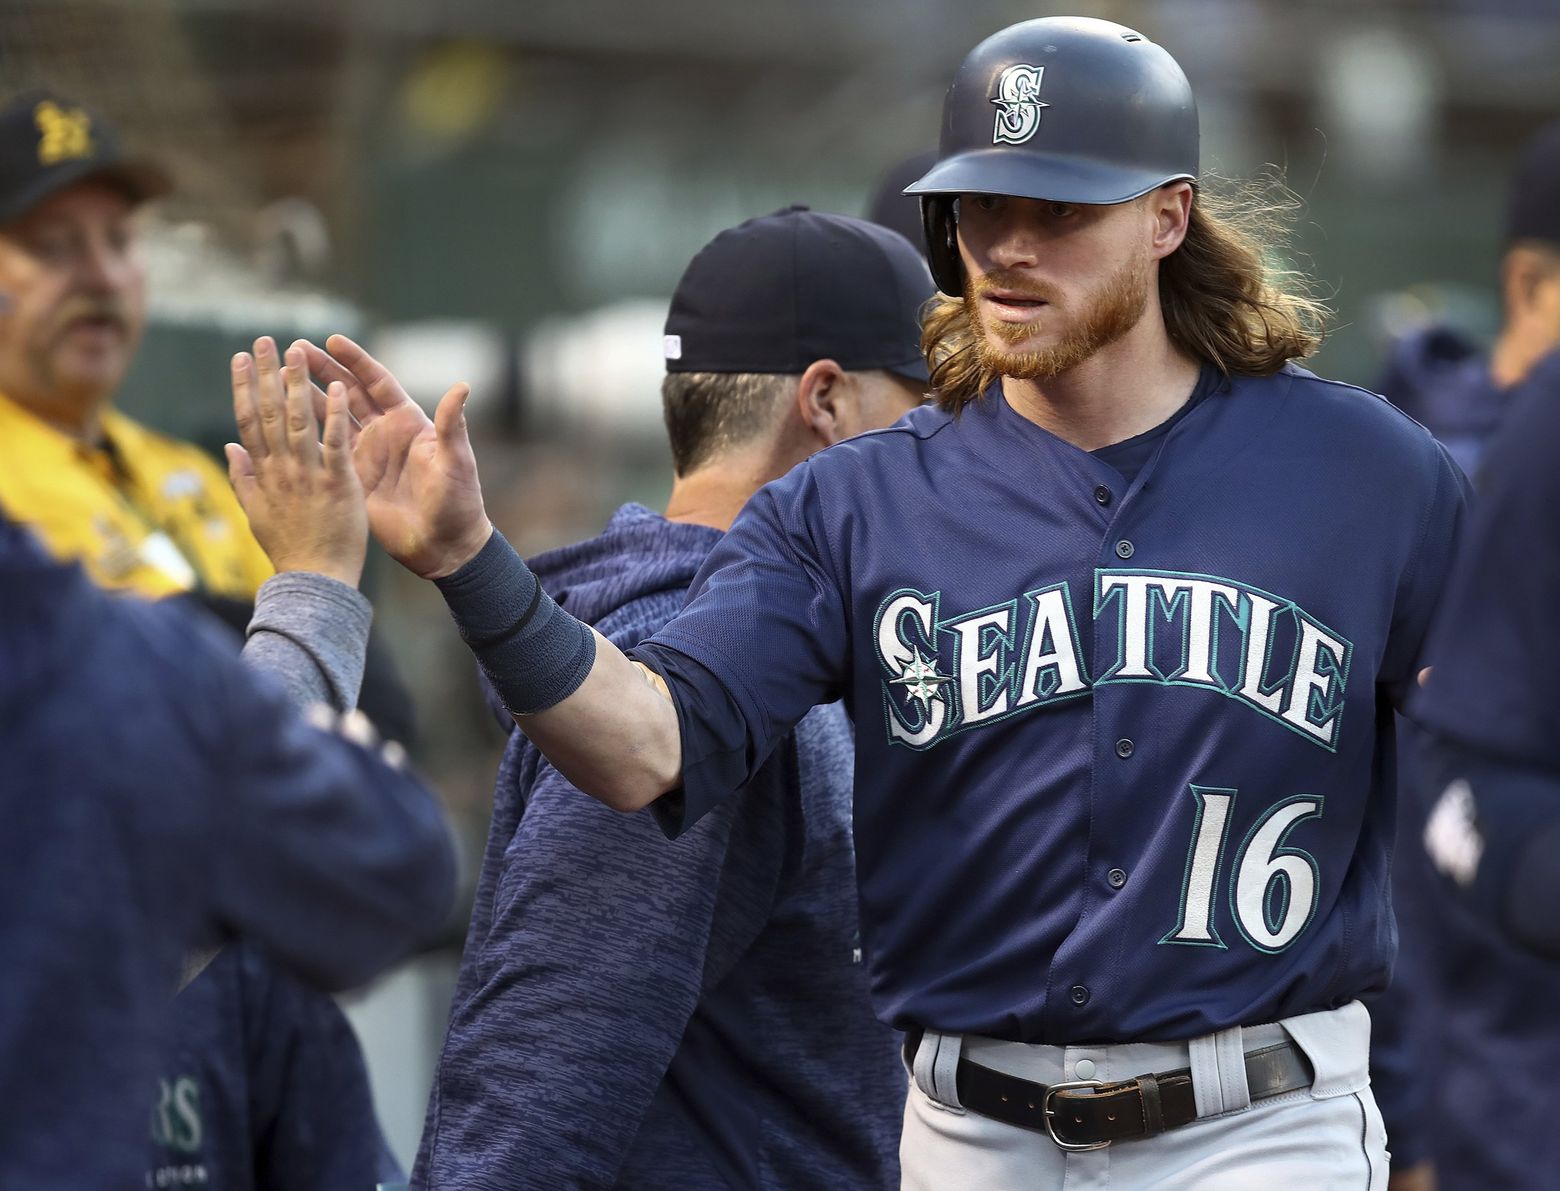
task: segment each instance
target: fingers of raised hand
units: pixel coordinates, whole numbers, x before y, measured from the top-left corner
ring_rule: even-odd
[[[263,457],[265,453],[265,443],[261,431],[255,396],[255,371],[253,358],[247,352],[239,352],[233,357],[231,378],[234,407],[234,416],[241,443],[250,457]]]
[[[339,382],[343,384],[347,397],[349,410],[358,423],[364,425],[378,417],[381,411],[365,387],[353,373],[322,348],[307,340],[300,339],[292,346],[303,351],[309,371],[326,383]]]
[[[295,348],[288,351],[286,367],[281,371],[285,394],[285,435],[289,450],[303,463],[316,463],[320,457],[319,431],[311,391],[315,388],[309,379],[302,351]]]
[[[435,426],[439,442],[443,447],[459,449],[463,447],[469,452],[469,445],[464,414],[465,405],[470,393],[470,386],[463,382],[458,382],[447,391],[440,401],[435,412]]]
[[[358,433],[348,409],[348,396],[346,386],[338,381],[332,381],[325,395],[325,411],[323,449],[326,467],[339,478],[343,479],[354,475],[352,456],[353,443]]]
[[[311,406],[317,422],[323,432],[328,416],[328,407],[327,392],[323,389],[311,378],[308,382],[308,390]],[[360,430],[359,423],[350,411],[351,398],[347,386],[343,385],[343,402],[348,414],[346,421],[346,429],[349,449],[356,441]],[[341,382],[328,382],[334,384]]]
[[[241,505],[247,511],[256,483],[253,462],[245,448],[237,444],[227,443],[224,448],[230,480]]]
[[[337,334],[329,337],[326,342],[329,355],[347,370],[367,391],[379,411],[386,412],[399,405],[411,403],[411,399],[392,374],[360,346],[346,336]]]
[[[254,344],[255,374],[254,390],[260,430],[265,452],[271,454],[287,452],[285,393],[281,372],[281,360],[274,341],[268,336],[257,339]]]

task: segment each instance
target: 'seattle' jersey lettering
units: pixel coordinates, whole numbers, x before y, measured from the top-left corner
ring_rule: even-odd
[[[815,703],[843,696],[858,728],[854,823],[864,954],[879,1015],[892,1024],[1057,1044],[1185,1037],[1339,1005],[1384,983],[1394,943],[1386,876],[1395,821],[1393,707],[1413,686],[1425,634],[1453,550],[1467,490],[1463,478],[1425,431],[1375,396],[1290,368],[1271,378],[1240,378],[1218,387],[1173,424],[1133,481],[1016,414],[995,389],[958,418],[924,407],[894,427],[834,446],[756,494],[709,559],[683,612],[635,653],[667,676],[683,728],[684,788],[659,814],[686,823],[739,788],[793,722]]]
[[[885,672],[884,702],[889,740],[915,748],[929,748],[953,732],[987,723],[1057,699],[1080,695],[1098,684],[1135,682],[1195,686],[1217,691],[1331,749],[1339,726],[1352,644],[1291,602],[1229,580],[1172,572],[1096,571],[1092,614],[1113,620],[1117,636],[1098,678],[1088,678],[1066,584],[1043,588],[993,608],[941,620],[942,592],[896,591],[879,610],[874,633]],[[948,674],[938,667],[947,657]]]

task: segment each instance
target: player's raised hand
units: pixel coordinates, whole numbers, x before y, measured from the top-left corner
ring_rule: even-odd
[[[417,575],[431,579],[447,576],[476,555],[492,532],[482,501],[474,455],[468,437],[463,409],[470,387],[457,383],[441,399],[431,420],[388,371],[355,342],[337,334],[326,341],[326,350],[302,340],[296,345],[314,375],[331,384],[340,384],[359,428],[352,459],[365,493],[369,527],[386,551]]]
[[[256,537],[278,571],[314,571],[355,586],[362,575],[368,531],[363,492],[351,457],[354,428],[345,387],[333,382],[328,393],[320,393],[310,381],[303,351],[293,347],[283,367],[273,340],[263,337],[254,344],[254,355],[239,353],[231,362],[234,411],[241,444],[226,445],[230,478]],[[318,416],[324,419],[322,440]]]

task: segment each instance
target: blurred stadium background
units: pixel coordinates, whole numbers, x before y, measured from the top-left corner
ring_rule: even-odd
[[[898,160],[935,143],[941,95],[960,57],[981,37],[1019,19],[1070,11],[1123,21],[1161,42],[1181,60],[1201,98],[1205,168],[1238,178],[1274,164],[1303,203],[1295,222],[1294,263],[1315,273],[1339,316],[1317,370],[1370,385],[1388,337],[1432,317],[1484,334],[1495,325],[1494,269],[1508,162],[1520,141],[1560,112],[1560,3],[1544,0],[1082,0],[1052,8],[1001,0],[655,0],[0,0],[0,92],[47,82],[99,108],[174,169],[181,189],[148,217],[153,326],[121,403],[159,428],[215,446],[230,436],[225,360],[256,335],[359,334],[429,401],[454,379],[472,380],[479,458],[495,521],[528,552],[594,533],[622,499],[658,504],[668,485],[658,406],[660,320],[686,259],[719,228],[791,202],[860,215],[878,178]],[[501,734],[476,694],[472,668],[432,591],[380,560],[368,581],[422,715],[416,755],[443,793],[470,858],[479,856]],[[404,1159],[415,1145],[464,923],[454,922],[446,946],[347,1001],[367,1047],[385,1125]]]

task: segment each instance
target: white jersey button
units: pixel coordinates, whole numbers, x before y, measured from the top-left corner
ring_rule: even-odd
[[[1089,1059],[1082,1059],[1076,1062],[1074,1076],[1077,1079],[1084,1080],[1093,1079],[1096,1068],[1094,1062]]]

